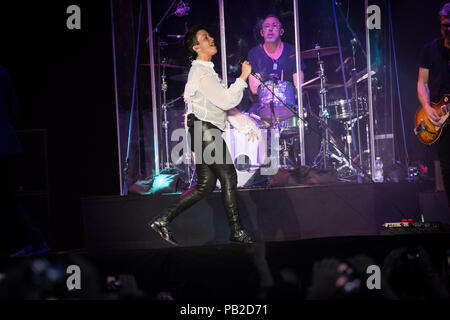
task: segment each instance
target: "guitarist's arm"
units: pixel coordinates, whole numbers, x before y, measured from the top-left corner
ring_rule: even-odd
[[[440,121],[440,117],[436,110],[431,107],[430,102],[430,93],[428,85],[429,75],[429,69],[423,68],[419,68],[419,73],[417,86],[418,98],[427,115],[428,119],[435,125]]]

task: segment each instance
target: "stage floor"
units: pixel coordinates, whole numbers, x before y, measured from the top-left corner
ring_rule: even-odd
[[[450,247],[450,234],[416,234],[414,235],[342,237],[289,241],[263,242],[251,245],[228,244],[190,247],[177,247],[137,250],[90,250],[86,249],[69,252],[49,253],[39,257],[19,259],[4,258],[0,260],[0,272],[21,270],[33,261],[45,259],[53,264],[62,266],[62,270],[71,265],[78,265],[82,271],[82,288],[76,297],[83,299],[104,292],[107,276],[131,275],[135,278],[137,287],[145,292],[149,299],[155,299],[160,292],[169,292],[174,299],[179,301],[264,300],[268,299],[293,300],[304,299],[311,282],[314,263],[325,258],[332,258],[348,262],[351,257],[362,255],[370,257],[373,263],[381,267],[385,258],[393,249],[423,246],[430,256],[432,267],[439,273],[447,259],[447,251]],[[67,295],[72,294],[66,290],[64,279],[62,294]],[[18,283],[30,281],[28,278],[18,277]],[[64,272],[63,277],[68,277]]]
[[[449,210],[437,210],[421,203],[421,185],[406,183],[362,184],[339,183],[325,186],[274,188],[269,190],[251,189],[238,191],[238,202],[243,222],[246,228],[257,241],[288,241],[328,237],[369,236],[379,235],[384,222],[397,222],[404,218],[420,221],[422,215],[426,221],[450,222]],[[160,238],[145,224],[176,199],[179,195],[159,195],[155,196],[117,196],[91,197],[82,199],[85,247],[90,250],[117,249],[138,249],[163,248],[171,246]],[[223,244],[228,242],[229,230],[222,204],[220,192],[214,192],[211,196],[201,201],[175,219],[172,224],[172,230],[181,247],[190,247]],[[424,212],[427,207],[430,212]]]

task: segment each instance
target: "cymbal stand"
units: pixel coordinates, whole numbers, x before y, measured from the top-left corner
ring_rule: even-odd
[[[162,80],[161,85],[161,89],[163,96],[163,102],[161,107],[163,112],[163,116],[162,127],[164,129],[165,151],[166,158],[164,164],[165,169],[170,167],[169,146],[168,127],[169,123],[167,115],[167,106],[166,95],[168,87],[166,81],[165,65],[167,61],[164,57],[162,60],[162,73],[161,78]]]
[[[352,144],[352,134],[351,132],[353,128],[355,123],[359,121],[364,116],[360,116],[357,118],[349,119],[348,121],[344,121],[344,125],[346,133],[344,138],[347,145],[347,160],[346,160],[344,165],[338,168],[337,169],[338,173],[340,172],[339,171],[345,168],[348,168],[352,173],[351,175],[347,175],[347,177],[351,177],[352,176],[357,175],[357,171],[353,164],[354,159],[352,159],[352,154],[351,150]],[[357,157],[361,157],[361,153],[360,155],[357,155]]]
[[[352,67],[351,74],[353,81],[353,99],[350,101],[355,104],[356,120],[358,139],[358,152],[360,153],[359,162],[360,166],[364,165],[363,164],[361,145],[360,121],[359,110],[359,101],[357,84],[356,59],[356,46],[357,42],[356,37],[350,41],[352,48]],[[349,155],[351,158],[351,150],[349,147]],[[351,108],[351,104],[349,104],[348,108],[352,109]],[[352,123],[350,128],[354,127]],[[349,113],[351,114],[351,109]]]
[[[322,133],[322,138],[320,150],[319,154],[315,157],[313,166],[319,166],[320,160],[318,163],[316,159],[322,158],[322,166],[325,170],[328,166],[327,160],[330,156],[329,151],[329,139],[328,122],[329,114],[327,108],[327,94],[328,90],[326,88],[326,78],[324,64],[325,64],[321,57],[320,50],[317,53],[317,63],[319,67],[318,75],[320,80],[320,87],[321,111],[319,117],[320,121],[319,121]],[[320,45],[316,45],[315,49],[320,49]]]

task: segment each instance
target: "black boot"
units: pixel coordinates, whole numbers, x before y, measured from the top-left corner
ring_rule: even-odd
[[[233,243],[250,244],[254,243],[253,239],[244,231],[240,222],[239,217],[238,215],[234,215],[229,218],[230,228],[230,242]]]
[[[177,246],[178,245],[177,241],[173,238],[172,233],[169,227],[169,223],[168,219],[164,216],[158,216],[149,222],[148,221],[148,226],[155,230],[161,238],[170,243],[173,245]]]

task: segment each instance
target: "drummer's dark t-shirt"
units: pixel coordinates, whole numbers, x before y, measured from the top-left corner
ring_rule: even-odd
[[[428,84],[430,91],[430,100],[435,103],[439,102],[443,95],[450,93],[450,50],[444,47],[444,38],[436,39],[426,44],[422,51],[420,61],[420,67],[422,68],[429,69],[429,79]]]
[[[293,82],[292,74],[296,73],[296,60],[288,57],[295,55],[295,47],[289,43],[283,42],[284,47],[281,56],[276,60],[274,60],[267,55],[263,47],[263,43],[251,49],[248,54],[248,60],[252,67],[252,71],[261,75],[263,82],[271,79],[271,74],[274,74],[280,81],[283,72],[283,80],[286,81]],[[302,69],[303,71],[306,67],[302,60]]]

